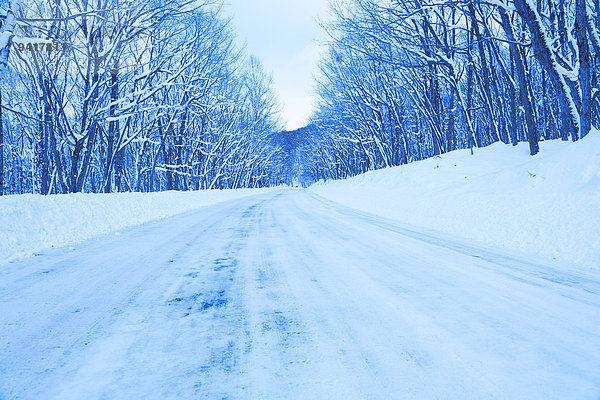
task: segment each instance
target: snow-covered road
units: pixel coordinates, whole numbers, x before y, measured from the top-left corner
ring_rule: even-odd
[[[30,259],[0,266],[0,399],[486,399],[598,399],[600,393],[600,275],[566,267],[541,265],[504,252],[403,225],[337,205],[304,190],[281,190],[235,200],[128,230],[69,248],[49,251]]]

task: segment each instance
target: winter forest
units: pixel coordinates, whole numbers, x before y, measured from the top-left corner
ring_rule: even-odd
[[[600,123],[600,0],[491,0],[445,1],[352,0],[331,3],[331,16],[320,23],[330,39],[317,78],[318,104],[309,126],[293,135],[283,132],[269,74],[264,72],[260,62],[235,43],[235,37],[218,1],[155,0],[5,0],[1,8],[0,70],[0,194],[151,191],[266,187],[292,181],[291,174],[300,174],[304,185],[321,179],[349,177],[370,170],[410,163],[457,149],[477,149],[498,141],[509,143],[528,142],[531,156],[539,152],[538,141],[559,138],[576,141]]]
[[[600,0],[0,0],[0,400],[156,399],[417,400],[600,400]]]

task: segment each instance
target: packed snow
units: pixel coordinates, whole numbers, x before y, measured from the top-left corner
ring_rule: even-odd
[[[600,390],[600,281],[597,271],[569,269],[557,263],[538,263],[489,246],[483,247],[445,235],[408,229],[390,220],[344,207],[304,190],[289,189],[244,197],[103,237],[1,267],[0,276],[0,399],[109,399],[322,399],[567,400],[597,400]]]
[[[541,259],[558,260],[596,269],[600,267],[600,132],[594,131],[578,142],[546,141],[540,143],[540,154],[530,157],[527,142],[514,147],[500,142],[478,150],[472,156],[469,150],[459,150],[433,158],[403,166],[370,172],[345,180],[317,184],[310,187],[315,193],[347,206],[394,219],[404,223],[427,228],[537,256]]]
[[[262,190],[236,190],[180,192],[99,194],[78,194],[45,196],[31,195],[0,196],[0,263],[30,256],[48,248],[66,246],[108,233],[116,233],[125,228],[173,216],[196,208],[255,194]]]

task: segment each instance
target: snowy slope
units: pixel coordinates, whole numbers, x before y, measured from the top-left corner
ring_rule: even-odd
[[[542,142],[540,154],[534,157],[529,156],[527,143],[522,143],[516,148],[500,143],[476,151],[473,157],[468,150],[461,150],[405,166],[370,172],[347,180],[316,184],[310,188],[316,193],[329,199],[357,209],[388,217],[407,223],[524,252],[544,258],[561,260],[596,269],[600,267],[600,132],[595,132],[576,143],[553,141]]]
[[[26,257],[47,248],[64,246],[85,241],[90,238],[147,222],[165,218],[204,206],[264,192],[264,190],[216,190],[214,191],[144,193],[98,194],[77,194],[48,196],[30,195],[21,195],[0,197],[0,263]]]

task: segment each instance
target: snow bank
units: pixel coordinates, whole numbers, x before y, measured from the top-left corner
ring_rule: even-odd
[[[550,259],[562,260],[596,269],[600,268],[600,132],[593,132],[581,141],[574,143],[555,141],[542,142],[540,154],[534,157],[528,156],[528,146],[525,142],[515,147],[499,143],[477,151],[471,156],[469,150],[456,151],[434,158],[399,167],[370,172],[350,179],[313,185],[310,189],[322,196],[353,208],[396,219],[405,223],[420,226]]]
[[[97,194],[76,194],[47,196],[31,195],[20,195],[0,197],[0,263],[25,257],[50,247],[59,247],[81,242],[91,238],[151,221],[165,218],[201,207],[246,196],[264,192],[264,190],[216,190],[212,191],[143,193]]]

